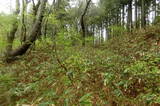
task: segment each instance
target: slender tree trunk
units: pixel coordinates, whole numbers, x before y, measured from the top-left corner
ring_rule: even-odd
[[[89,5],[91,1],[92,0],[89,0],[87,3],[87,4],[83,13],[81,17],[81,21],[80,19],[81,23],[82,34],[83,42],[82,40],[82,45],[85,46],[85,41],[86,33],[84,21],[84,17],[86,14],[89,7]]]
[[[25,20],[25,16],[27,5],[27,4],[26,0],[22,0],[22,13],[21,26],[21,34],[20,32],[21,38],[21,45],[24,41],[25,43],[26,37],[26,29]]]
[[[93,38],[93,47],[95,45],[94,41],[95,43],[95,26],[93,24],[92,29],[93,36],[92,34]]]
[[[135,0],[135,27],[137,30],[138,26],[138,7],[137,0]]]
[[[133,29],[132,20],[132,0],[131,0],[128,5],[128,23],[127,21],[128,26],[127,24],[128,31],[131,31],[132,27]]]
[[[62,1],[61,0],[57,0],[57,9],[60,9],[60,5]]]
[[[101,42],[102,44],[104,40],[103,33],[104,33],[103,30],[104,26],[102,21],[101,26]]]
[[[124,28],[125,26],[125,5],[123,5],[122,10],[122,24]]]
[[[48,17],[45,21],[44,19],[44,34],[43,34],[46,39],[47,34],[48,24]],[[49,15],[52,11],[54,7],[55,1],[57,0],[53,0],[52,4],[47,14]]]
[[[142,28],[144,28],[146,23],[145,14],[145,1],[144,0],[140,0],[142,1],[141,4],[142,4],[141,7],[141,24]]]
[[[156,0],[154,1],[154,5],[155,17],[157,16],[157,4]]]
[[[115,19],[116,23],[117,27],[119,24],[119,9],[117,9],[116,17],[116,21]]]
[[[158,2],[157,5],[157,16],[160,16],[160,1],[156,1]]]
[[[137,22],[139,29],[141,26],[141,7],[138,7],[138,22]]]

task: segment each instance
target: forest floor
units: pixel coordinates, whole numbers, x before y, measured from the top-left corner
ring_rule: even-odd
[[[55,47],[49,43],[45,43],[36,45],[35,49],[28,51],[26,55],[15,61],[11,63],[7,64],[0,60],[0,105],[5,106],[20,104],[29,104],[33,106],[40,103],[40,106],[47,106],[53,104],[56,106],[125,106],[150,106],[148,105],[156,106],[160,106],[160,36],[160,28],[156,26],[143,30],[133,31],[133,34],[127,34],[120,36],[114,37],[102,45],[97,47],[92,47],[88,46],[84,47],[73,47],[57,46],[55,52]]]

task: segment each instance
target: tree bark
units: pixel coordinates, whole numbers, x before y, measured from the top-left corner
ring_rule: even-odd
[[[138,26],[138,14],[137,16],[138,12],[138,2],[139,1],[135,0],[135,27],[137,30]]]
[[[155,11],[154,9],[155,13],[155,17],[157,17],[157,4],[156,0],[154,2],[155,8],[154,6]]]
[[[82,40],[82,45],[85,46],[85,41],[86,33],[84,21],[84,16],[86,15],[89,5],[91,1],[92,0],[89,0],[87,3],[87,4],[83,13],[81,17],[81,21],[80,19],[81,23],[82,34],[83,42]]]
[[[132,0],[130,0],[128,6],[128,18],[127,22],[128,20],[127,25],[128,31],[132,31],[131,30],[133,26],[132,23]]]
[[[22,0],[22,14],[21,18],[22,16],[21,22],[22,26],[21,27],[21,35],[20,33],[21,37],[21,44],[26,41],[26,29],[25,20],[25,16],[27,5],[27,1],[26,0]]]
[[[43,16],[47,0],[41,0],[41,1],[38,11],[36,19],[31,30],[32,31],[30,31],[28,36],[29,36],[25,42],[18,48],[14,50],[9,51],[8,50],[6,54],[7,58],[6,57],[7,62],[9,62],[15,57],[25,54],[28,49],[32,44],[33,43],[34,43],[37,37],[37,32],[38,34],[39,29],[41,29],[41,25],[43,18]]]
[[[41,3],[41,0],[38,0],[38,2],[39,3],[35,4],[34,0],[32,0],[33,6],[33,15],[36,16],[37,14],[38,9]]]
[[[141,27],[144,28],[146,23],[145,14],[145,4],[144,0],[142,0],[141,5]]]
[[[122,26],[125,27],[125,5],[123,3],[122,10]]]

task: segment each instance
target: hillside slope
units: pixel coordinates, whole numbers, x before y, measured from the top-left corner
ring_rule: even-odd
[[[101,106],[105,105],[112,106],[147,106],[149,105],[156,106],[160,105],[160,36],[160,27],[155,26],[146,29],[146,31],[143,30],[135,31],[131,34],[126,34],[122,36],[118,36],[111,39],[101,46],[97,48],[89,47],[57,47],[55,52],[55,47],[49,43],[45,43],[37,45],[35,50],[30,51],[21,59],[9,64],[6,64],[0,61],[0,104],[4,105],[4,106],[20,104],[40,104],[45,106],[53,104],[57,106],[75,106],[79,105],[90,106],[100,105]]]

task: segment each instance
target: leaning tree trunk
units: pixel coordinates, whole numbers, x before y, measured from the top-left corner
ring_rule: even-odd
[[[38,9],[38,11],[36,19],[31,30],[30,32],[29,30],[29,35],[27,36],[29,36],[23,44],[18,48],[14,50],[7,50],[6,57],[7,55],[6,59],[8,63],[9,62],[14,58],[21,55],[25,54],[28,49],[32,44],[33,43],[34,43],[37,37],[37,33],[39,32],[39,29],[41,29],[41,25],[43,18],[43,16],[47,0],[41,0],[41,3]]]

